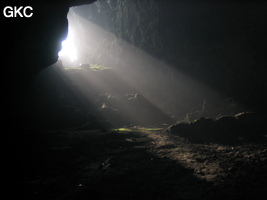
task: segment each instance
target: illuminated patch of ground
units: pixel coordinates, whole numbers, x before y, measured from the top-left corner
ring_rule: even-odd
[[[132,128],[123,128],[113,129],[111,130],[122,132],[134,132],[132,131],[144,132],[157,131],[164,130],[161,128],[152,128],[138,127],[134,127]]]
[[[94,71],[105,70],[111,69],[111,68],[106,66],[94,64],[90,64],[90,68]]]
[[[94,64],[90,64],[90,69],[93,71],[99,71],[111,69],[111,68],[106,66]],[[81,67],[64,67],[65,70],[70,71],[76,70],[77,71],[84,70],[88,70],[88,69]]]

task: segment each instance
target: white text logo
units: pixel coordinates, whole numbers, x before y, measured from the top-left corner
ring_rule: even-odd
[[[25,7],[21,6],[17,8],[15,5],[14,8],[10,6],[6,6],[3,11],[4,16],[8,18],[13,17],[28,17],[26,18],[32,17],[33,13],[33,8],[31,6],[27,6]]]

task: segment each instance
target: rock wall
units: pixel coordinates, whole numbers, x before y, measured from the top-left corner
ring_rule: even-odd
[[[41,70],[56,62],[58,58],[58,52],[61,48],[61,42],[67,36],[68,27],[67,14],[71,6],[81,5],[86,3],[90,4],[96,0],[60,0],[56,1],[48,0],[41,0],[37,1],[33,0],[28,0],[22,1],[13,0],[9,1],[0,1],[1,15],[0,14],[1,33],[0,42],[2,51],[1,52],[1,74],[3,78],[1,80],[1,95],[3,98],[2,105],[4,105],[3,113],[4,119],[1,124],[6,125],[10,131],[10,127],[17,128],[21,128],[21,125],[28,121],[29,125],[31,123],[27,117],[28,113],[31,112],[29,106],[33,97],[31,81],[35,74]],[[33,16],[29,18],[23,17],[12,17],[6,18],[3,13],[5,6],[10,6],[14,9],[15,5],[18,8],[22,6],[31,6],[32,8]]]
[[[266,3],[262,1],[179,1],[168,0],[166,1],[150,0],[143,1],[135,0],[122,0],[118,1],[100,0],[94,4],[80,8],[79,6],[73,11],[96,24],[113,35],[109,41],[105,41],[105,51],[94,52],[94,56],[99,58],[98,62],[104,62],[104,57],[110,57],[108,65],[113,60],[115,65],[120,65],[124,66],[123,60],[127,57],[131,57],[128,52],[123,50],[123,44],[120,40],[131,44],[138,49],[143,51],[162,61],[162,64],[155,64],[155,70],[159,72],[162,71],[169,73],[170,80],[174,71],[169,69],[165,66],[172,66],[175,70],[179,70],[196,80],[208,85],[228,97],[236,97],[251,108],[259,110],[266,109],[265,101],[262,97],[262,93],[267,84],[264,75],[266,64],[266,58],[263,52],[266,52],[266,30],[264,25],[266,22]],[[97,42],[101,45],[101,40]],[[141,61],[138,65],[142,65]]]

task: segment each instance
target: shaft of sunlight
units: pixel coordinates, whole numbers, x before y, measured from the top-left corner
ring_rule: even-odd
[[[212,88],[196,80],[179,70],[178,68],[155,57],[133,45],[119,38],[115,35],[92,21],[87,19],[79,14],[79,7],[70,9],[68,16],[70,30],[67,39],[62,43],[63,48],[59,55],[64,67],[63,70],[64,74],[71,83],[72,89],[77,97],[88,111],[88,115],[98,118],[100,115],[102,121],[107,120],[111,124],[130,125],[142,125],[169,124],[182,119],[190,113],[190,119],[196,119],[202,116],[207,116],[216,115],[215,111],[210,112],[214,106],[223,99],[222,95]],[[103,66],[109,70],[102,70]],[[97,111],[92,111],[92,107]],[[101,112],[99,115],[94,114]],[[205,111],[203,108],[205,104]]]

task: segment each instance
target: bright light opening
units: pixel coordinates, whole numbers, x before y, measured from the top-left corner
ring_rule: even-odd
[[[58,54],[59,58],[63,60],[67,60],[68,61],[73,62],[77,60],[77,50],[75,46],[73,33],[69,30],[67,38],[62,43],[62,48],[60,52]]]

